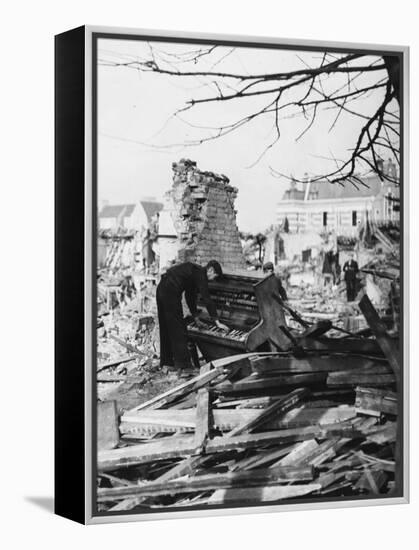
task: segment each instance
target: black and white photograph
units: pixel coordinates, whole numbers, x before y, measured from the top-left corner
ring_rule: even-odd
[[[404,496],[404,471],[403,241],[404,146],[403,139],[404,80],[402,52],[389,49],[248,41],[97,33],[93,45],[93,156],[95,211],[93,418],[93,512],[98,516],[203,511],[315,503],[336,503],[394,498]]]

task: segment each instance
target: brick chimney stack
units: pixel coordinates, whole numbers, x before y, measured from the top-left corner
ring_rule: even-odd
[[[187,159],[182,159],[172,165],[173,173],[173,185],[168,194],[171,211],[171,215],[178,237],[178,248],[177,257],[178,261],[192,261],[203,265],[213,258],[219,261],[226,272],[239,271],[245,269],[245,262],[238,230],[234,202],[237,196],[237,189],[229,184],[229,180],[226,176],[199,170],[195,162]]]

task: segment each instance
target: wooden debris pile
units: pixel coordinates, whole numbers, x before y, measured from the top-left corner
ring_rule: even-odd
[[[115,272],[119,269],[126,267],[131,267],[134,263],[134,258],[136,247],[136,231],[129,229],[120,228],[116,231],[110,230],[101,230],[98,235],[99,239],[99,243],[103,243],[105,247],[104,252],[104,257],[101,262],[102,267]]]
[[[225,505],[255,505],[263,503],[296,502],[307,499],[393,496],[397,491],[399,475],[396,467],[399,406],[397,397],[399,373],[397,341],[389,336],[367,297],[360,305],[375,338],[353,338],[301,337],[295,351],[245,354],[217,360],[203,366],[197,376],[117,416],[113,407],[105,404],[113,417],[114,430],[100,441],[97,466],[98,470],[97,502],[100,510],[114,512],[125,510],[144,511]]]

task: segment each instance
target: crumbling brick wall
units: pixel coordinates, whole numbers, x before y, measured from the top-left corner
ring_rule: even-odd
[[[202,265],[212,259],[218,260],[226,272],[234,272],[245,268],[245,262],[236,221],[236,212],[233,205],[237,195],[237,189],[230,185],[228,177],[208,172],[200,171],[194,161],[183,159],[177,163],[173,163],[173,185],[168,195],[172,219],[178,236],[177,261],[193,261]]]

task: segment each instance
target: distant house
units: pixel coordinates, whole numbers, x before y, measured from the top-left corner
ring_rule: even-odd
[[[120,228],[131,229],[137,231],[148,228],[154,217],[162,209],[163,204],[157,201],[146,200],[133,204],[106,205],[100,210],[98,218],[100,231],[106,229],[116,230]]]
[[[395,199],[399,199],[399,185],[381,180],[376,174],[362,179],[364,186],[356,182],[356,186],[347,180],[343,185],[330,183],[326,180],[322,181],[312,182],[308,179],[301,186],[293,179],[289,188],[285,192],[277,207],[277,224],[283,226],[288,223],[290,233],[333,231],[338,235],[355,236],[359,227],[365,220],[368,215],[368,220],[379,223],[394,222],[399,221],[399,213],[394,209]],[[385,166],[385,172],[395,178],[396,170],[395,165],[389,161]]]

